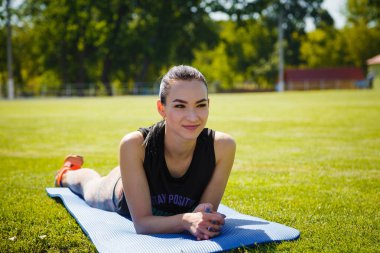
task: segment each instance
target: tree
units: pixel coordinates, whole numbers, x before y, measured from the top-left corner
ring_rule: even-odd
[[[218,83],[225,88],[231,88],[234,82],[241,82],[254,83],[260,87],[269,87],[276,83],[279,58],[277,53],[278,31],[278,23],[281,16],[284,21],[282,25],[284,30],[285,48],[285,62],[287,66],[302,66],[306,60],[300,56],[301,45],[306,35],[305,26],[305,18],[309,16],[313,18],[317,27],[332,26],[333,20],[326,10],[321,8],[322,0],[308,1],[290,1],[268,0],[245,1],[241,0],[234,0],[232,1],[207,1],[208,6],[214,11],[220,11],[229,14],[231,19],[229,22],[220,22],[221,29],[220,36],[221,40],[219,45],[216,49],[211,51],[205,50],[197,53],[197,57],[193,64],[201,64],[206,69],[213,68],[208,75],[212,77],[212,81]],[[225,54],[222,54],[223,49]]]
[[[216,50],[209,52],[207,50],[197,54],[196,64],[202,64],[207,70],[211,64],[215,69],[209,74],[215,82],[220,83],[223,88],[231,88],[234,82],[242,82],[255,83],[262,87],[273,86],[277,78],[277,65],[279,61],[277,53],[277,43],[278,23],[280,18],[285,21],[282,25],[284,30],[285,48],[285,62],[287,66],[300,66],[304,64],[305,59],[300,57],[301,44],[306,35],[305,26],[305,17],[312,17],[315,21],[317,27],[331,26],[333,21],[328,12],[321,7],[323,0],[304,1],[255,0],[256,1],[232,0],[234,1],[207,1],[208,6],[214,11],[220,11],[230,15],[232,21],[226,22],[221,22],[222,32],[220,33],[221,41]],[[225,55],[221,55],[221,50],[225,50]],[[225,64],[218,64],[218,62],[225,62]]]
[[[240,24],[242,20],[251,19],[260,19],[267,28],[271,30],[277,30],[278,24],[280,17],[283,21],[284,37],[287,46],[285,52],[286,65],[297,66],[303,63],[299,56],[299,54],[302,39],[305,34],[305,17],[312,17],[318,26],[322,21],[331,23],[332,19],[327,12],[322,9],[321,5],[324,0],[315,0],[311,1],[303,0],[296,1],[288,0],[258,0],[254,1],[238,0],[229,1],[230,6],[223,5],[222,3],[212,4],[214,10],[221,11],[227,13]]]
[[[346,16],[348,23],[344,28],[338,30],[328,25],[324,24],[314,31],[310,32],[302,42],[301,51],[301,56],[308,67],[343,66],[352,66],[361,67],[365,72],[366,68],[366,60],[379,53],[380,35],[380,24],[379,20],[380,6],[373,1],[369,0],[347,0]]]
[[[347,15],[348,25],[342,31],[346,41],[347,41],[347,47],[354,65],[366,70],[366,60],[378,54],[379,54],[380,34],[380,6],[377,0],[347,0]]]
[[[305,38],[303,39],[300,51],[301,53],[301,59],[305,62],[304,66],[313,68],[324,67],[328,67],[347,66],[351,65],[352,59],[351,61],[350,55],[347,49],[347,42],[342,32],[338,30],[333,27],[326,27],[322,28],[317,28],[316,30],[309,32]]]
[[[194,56],[193,50],[199,47],[206,42],[208,47],[216,46],[217,36],[214,25],[205,10],[199,6],[201,1],[151,1],[147,0],[140,2],[135,11],[135,17],[131,24],[134,28],[134,35],[131,43],[133,57],[136,61],[135,70],[136,75],[134,79],[138,81],[148,81],[156,78],[158,72],[161,72],[162,68],[177,63],[187,63],[191,62]]]
[[[347,0],[347,19],[349,23],[349,24],[354,25],[352,24],[365,23],[367,26],[372,27],[379,27],[380,25],[380,6],[378,1],[376,0]]]
[[[36,48],[34,52],[37,60],[41,65],[39,70],[33,72],[39,76],[46,71],[51,71],[55,72],[61,81],[62,88],[68,85],[72,85],[79,91],[78,95],[83,95],[83,89],[87,88],[87,84],[91,81],[91,70],[94,60],[92,52],[94,50],[93,43],[93,38],[89,38],[90,33],[87,32],[91,19],[91,2],[85,1],[69,1],[63,0],[51,1],[38,0],[34,1],[25,1],[21,7],[23,14],[23,19],[30,22],[24,22],[24,29],[27,29],[29,33],[33,35],[33,44]]]
[[[273,54],[277,36],[273,30],[269,30],[260,20],[243,20],[244,24],[238,25],[232,21],[225,21],[219,22],[220,30],[220,43],[215,49],[209,50],[205,48],[201,50],[197,50],[196,57],[193,64],[200,67],[205,73],[211,83],[217,84],[217,87],[223,89],[232,89],[236,83],[256,83],[260,87],[267,86],[275,82],[275,75],[277,59],[276,54]]]
[[[40,61],[44,72],[56,73],[60,77],[62,87],[71,84],[81,92],[92,83],[102,82],[108,95],[112,95],[112,82],[116,81],[126,83],[133,81],[150,81],[156,78],[158,73],[170,65],[178,63],[189,62],[194,58],[193,49],[207,41],[209,46],[215,45],[217,38],[212,22],[207,13],[200,5],[201,0],[175,1],[159,1],[145,0],[133,1],[113,0],[107,1],[79,0],[75,1],[67,0],[48,1],[44,0],[25,1],[22,7],[24,20],[28,20],[30,31],[35,39],[37,51],[37,57]]]

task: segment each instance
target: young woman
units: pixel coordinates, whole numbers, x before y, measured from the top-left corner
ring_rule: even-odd
[[[224,215],[216,212],[223,195],[234,160],[236,146],[234,140],[228,135],[224,133],[205,128],[209,112],[209,104],[207,84],[203,75],[196,68],[181,65],[172,68],[163,78],[160,85],[159,99],[157,103],[157,109],[163,120],[148,128],[143,128],[128,134],[121,140],[120,149],[120,166],[111,171],[107,176],[102,177],[92,169],[80,169],[83,163],[83,158],[72,154],[66,158],[63,166],[56,176],[55,182],[57,186],[68,187],[75,193],[83,197],[90,206],[116,212],[127,217],[131,217],[137,233],[147,234],[164,233],[178,233],[187,230],[199,240],[208,239],[217,236],[220,232],[224,223]]]

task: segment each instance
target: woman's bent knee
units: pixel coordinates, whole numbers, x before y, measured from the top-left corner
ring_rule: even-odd
[[[92,207],[108,211],[115,211],[116,209],[113,199],[114,194],[115,182],[112,182],[106,177],[97,180],[93,180],[89,182],[84,186],[83,193],[83,197],[87,204]]]

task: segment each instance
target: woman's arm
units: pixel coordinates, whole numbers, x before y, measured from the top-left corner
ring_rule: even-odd
[[[215,212],[217,210],[224,193],[233,164],[236,150],[236,145],[234,139],[228,135],[224,133],[219,132],[215,132],[215,136],[214,145],[216,161],[216,166],[212,177],[202,196],[200,203],[211,203]]]
[[[214,223],[224,224],[224,219],[220,214],[201,212],[180,214],[166,217],[152,215],[151,206],[151,202],[149,188],[143,166],[145,151],[143,144],[143,137],[141,133],[136,131],[125,136],[121,142],[120,147],[120,166],[124,192],[129,210],[137,233],[145,234],[164,233],[178,233],[187,230],[199,239],[208,239],[218,234],[219,226]],[[209,231],[211,226],[213,230]]]

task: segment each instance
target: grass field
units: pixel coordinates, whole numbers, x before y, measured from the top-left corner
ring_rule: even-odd
[[[297,241],[261,246],[251,249],[242,248],[238,251],[291,252],[380,252],[380,91],[331,91],[210,95],[211,103],[208,127],[230,133],[237,141],[237,152],[234,167],[222,202],[238,211],[297,228],[301,231],[301,238]],[[78,153],[85,156],[86,167],[95,168],[104,175],[118,163],[118,143],[124,134],[141,126],[147,126],[159,120],[155,107],[155,96],[133,96],[108,98],[38,99],[8,101],[0,101],[0,252],[92,252],[96,251],[75,221],[61,204],[49,198],[44,189],[53,185],[53,176],[67,153]]]

